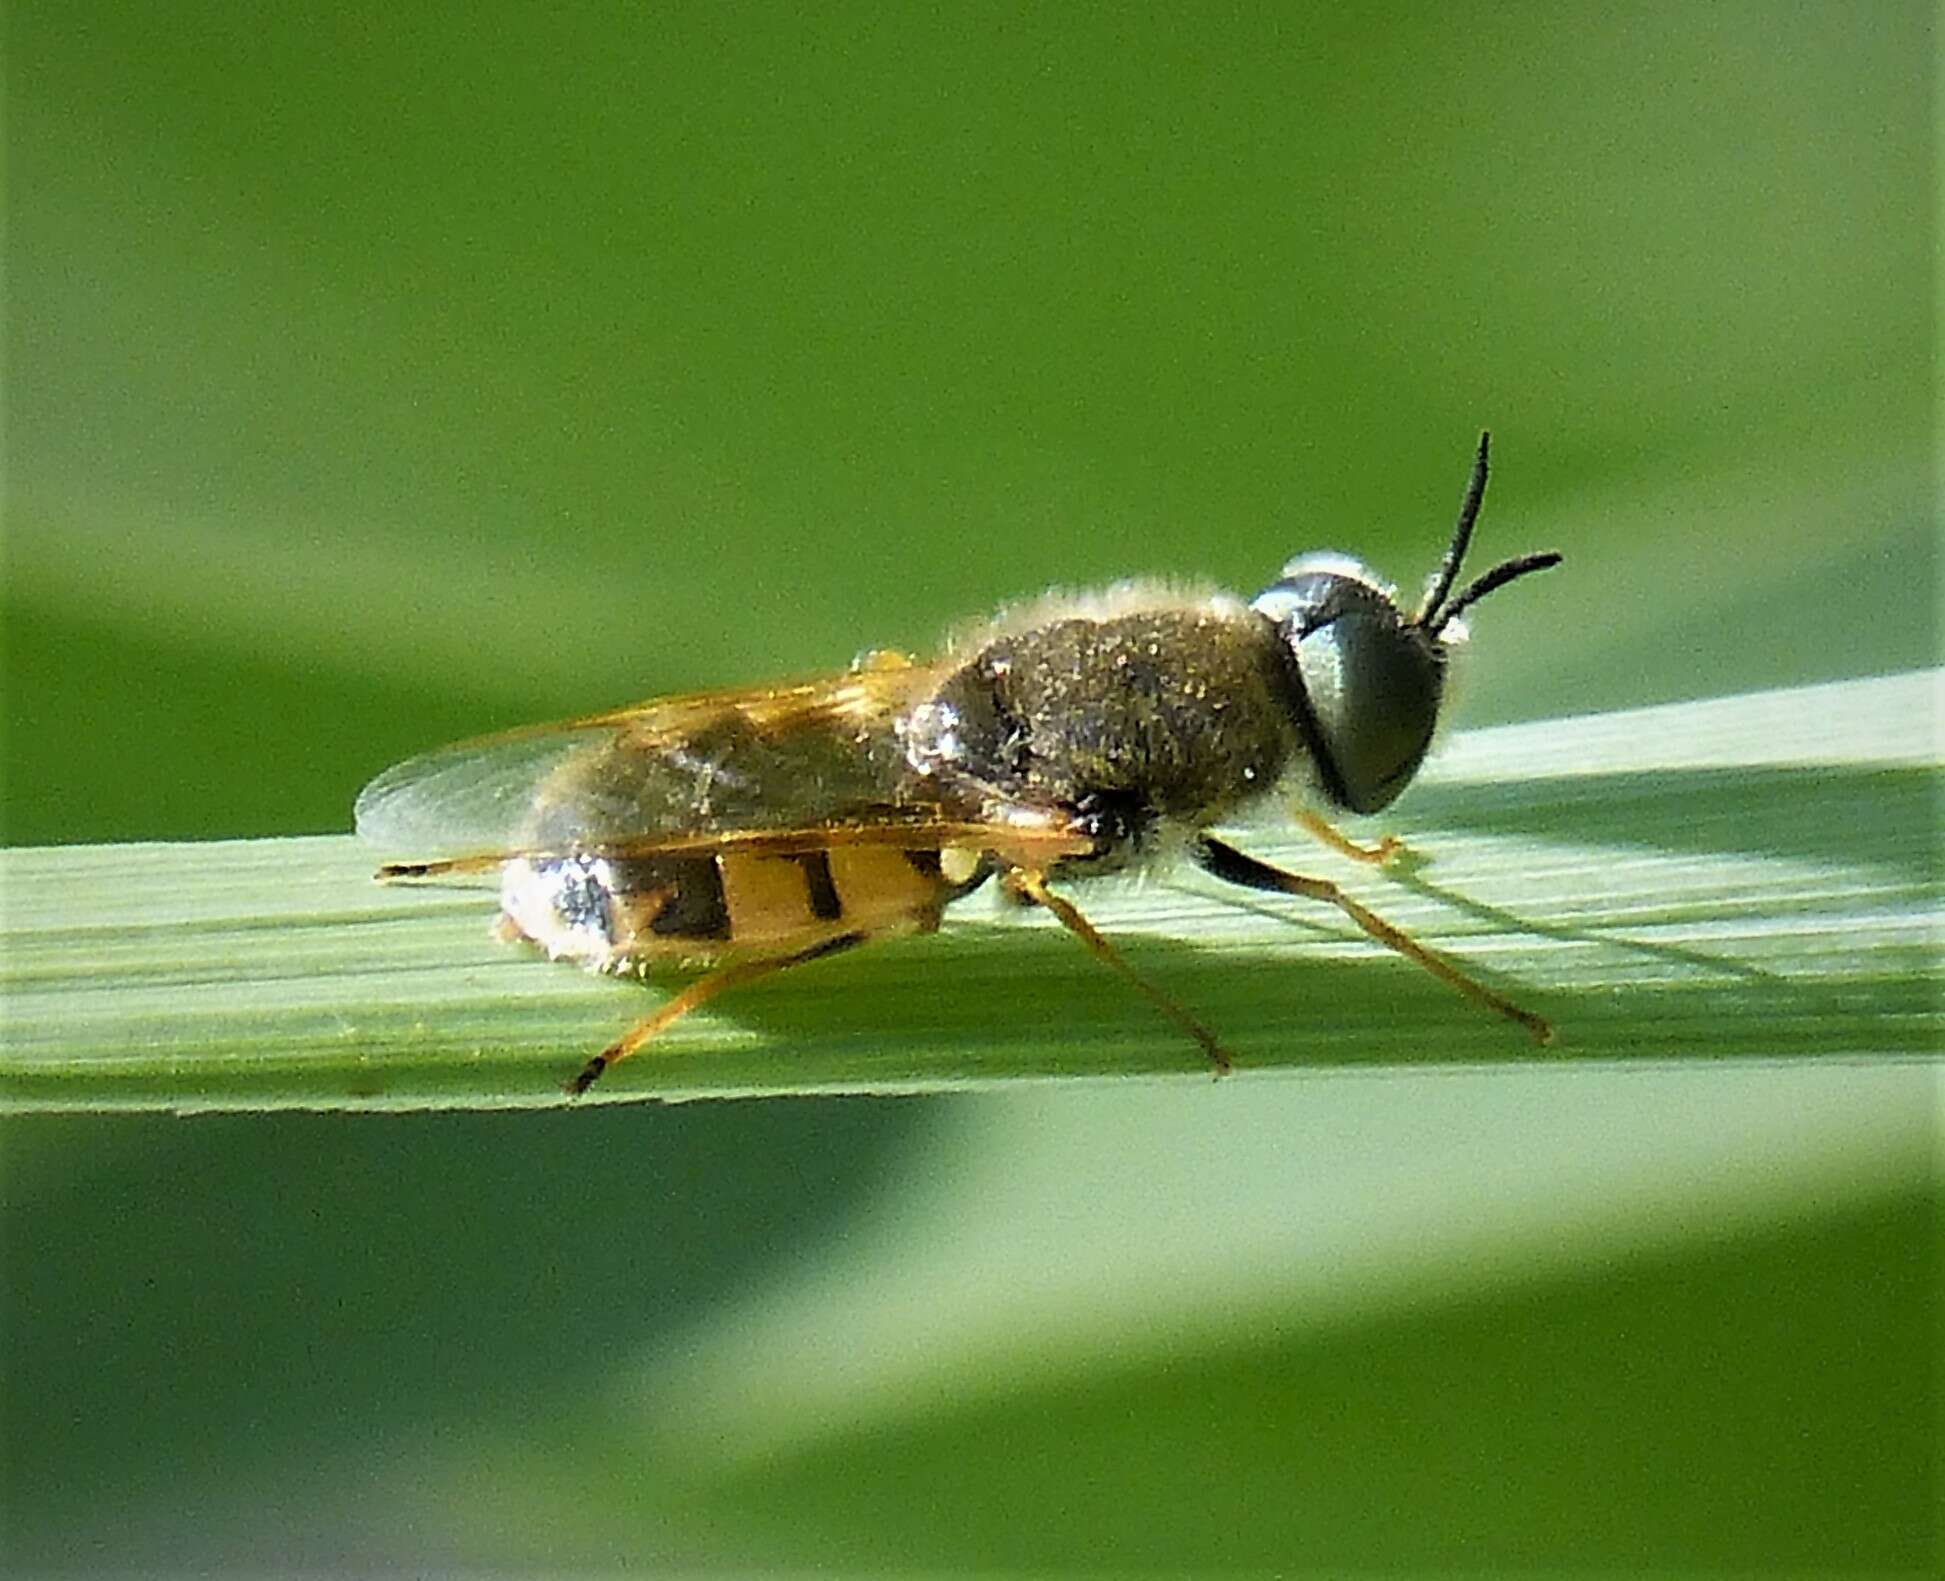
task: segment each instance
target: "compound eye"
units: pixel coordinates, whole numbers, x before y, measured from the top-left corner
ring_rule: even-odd
[[[1298,556],[1287,563],[1279,580],[1253,599],[1252,607],[1285,629],[1293,640],[1336,619],[1346,608],[1390,606],[1392,593],[1370,570],[1351,557],[1330,551],[1317,551]]]
[[[1429,748],[1437,720],[1444,670],[1434,646],[1390,611],[1349,611],[1297,639],[1295,649],[1302,678],[1320,731],[1334,793],[1341,790],[1343,803],[1351,811],[1370,814],[1389,805],[1411,780]]]

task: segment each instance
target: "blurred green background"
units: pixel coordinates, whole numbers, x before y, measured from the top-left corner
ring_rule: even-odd
[[[927,646],[952,622],[1048,585],[1168,572],[1254,592],[1297,549],[1341,547],[1415,588],[1440,549],[1479,427],[1497,436],[1481,558],[1558,546],[1568,568],[1485,607],[1460,723],[1565,714],[1936,663],[1934,8],[1924,3],[1044,7],[70,5],[15,0],[6,23],[5,828],[10,844],[336,831],[369,774],[438,740],[670,690],[832,667],[869,645]],[[1915,1066],[1713,1070],[1358,1076],[1049,1090],[1005,1098],[809,1101],[511,1116],[9,1119],[4,1148],[4,1538],[10,1558],[42,1569],[483,1568],[1914,1570],[1937,1555],[1939,1245],[1935,1072]]]

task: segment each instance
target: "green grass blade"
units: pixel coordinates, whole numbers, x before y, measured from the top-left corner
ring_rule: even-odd
[[[1939,671],[1477,732],[1451,742],[1393,824],[1419,856],[1394,873],[1357,868],[1284,831],[1242,831],[1237,839],[1264,858],[1337,878],[1377,911],[1556,1024],[1557,1042],[1544,1051],[1314,905],[1216,893],[1200,880],[1082,889],[1088,913],[1143,971],[1216,1028],[1247,1073],[1268,1068],[1576,1060],[1932,1056],[1942,1047],[1939,780],[1933,729]],[[490,940],[491,890],[374,885],[370,851],[337,836],[192,844],[37,848],[0,852],[0,990],[5,991],[0,1106],[11,1110],[512,1107],[560,1103],[559,1081],[656,1001],[641,985],[597,978]],[[583,1102],[845,1090],[918,1093],[1039,1078],[1166,1073],[1208,1079],[1197,1050],[1040,916],[1003,916],[975,897],[944,933],[822,962],[727,998],[609,1077]]]

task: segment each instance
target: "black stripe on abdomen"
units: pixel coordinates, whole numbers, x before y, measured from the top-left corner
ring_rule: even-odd
[[[810,916],[820,921],[834,921],[843,916],[845,907],[833,880],[829,854],[822,850],[798,854],[794,859],[804,872]]]
[[[626,899],[661,890],[666,896],[647,921],[648,932],[655,936],[701,940],[728,940],[731,935],[731,922],[719,866],[712,855],[689,858],[664,858],[614,864],[617,887]]]

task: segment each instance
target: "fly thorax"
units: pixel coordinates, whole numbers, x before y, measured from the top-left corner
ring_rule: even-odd
[[[923,741],[931,760],[1016,797],[1096,814],[1135,833],[1161,820],[1204,820],[1266,794],[1280,778],[1295,745],[1295,731],[1277,695],[1282,661],[1256,618],[1185,607],[1111,617],[1057,621],[993,641],[948,680],[923,712],[916,709],[906,748]]]

